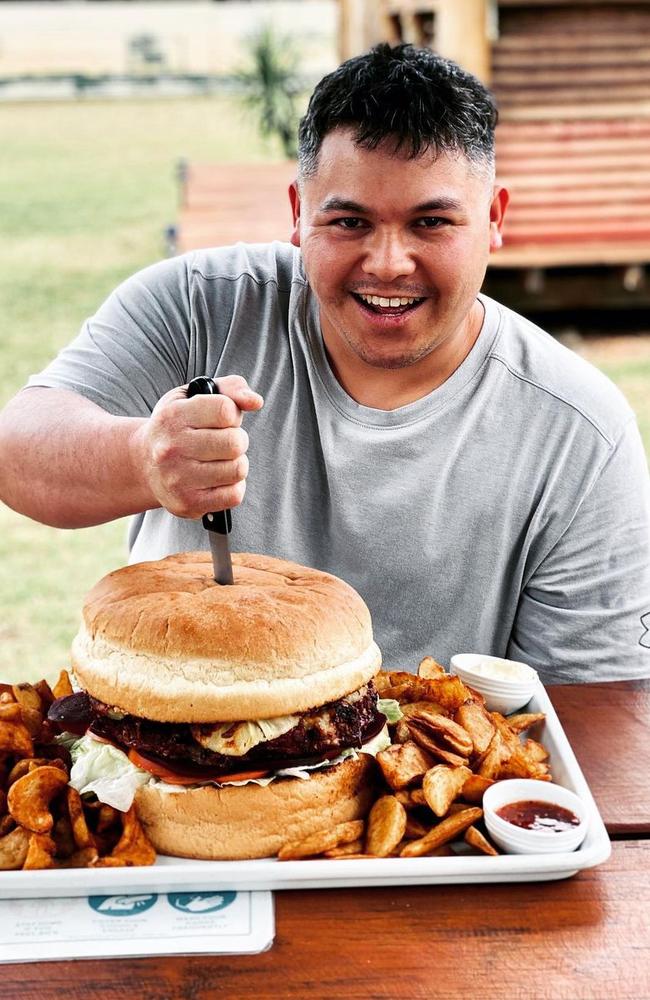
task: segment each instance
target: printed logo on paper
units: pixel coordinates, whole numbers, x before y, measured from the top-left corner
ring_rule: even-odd
[[[232,903],[236,897],[236,891],[228,891],[219,893],[209,892],[181,893],[169,893],[167,897],[170,905],[181,912],[195,914],[213,912],[224,909]]]
[[[92,909],[104,915],[117,916],[131,916],[139,914],[151,908],[157,900],[157,894],[143,894],[139,895],[89,896],[88,902]]]
[[[645,613],[641,617],[641,623],[644,627],[644,631],[639,640],[639,644],[644,647],[650,649],[650,611]]]

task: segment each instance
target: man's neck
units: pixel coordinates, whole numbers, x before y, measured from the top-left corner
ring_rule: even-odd
[[[406,367],[397,369],[378,368],[367,364],[350,352],[341,353],[338,357],[325,345],[327,356],[335,376],[348,395],[361,405],[382,410],[394,410],[413,402],[427,395],[445,382],[463,362],[472,349],[482,329],[485,311],[478,298],[463,323],[463,329],[459,330],[420,361]]]

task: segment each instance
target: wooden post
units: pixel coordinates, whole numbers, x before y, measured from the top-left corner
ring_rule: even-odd
[[[378,4],[373,0],[339,0],[339,56],[342,61],[364,52],[373,45],[385,40],[393,42],[397,39],[385,37],[390,31],[390,19],[383,11],[384,4]]]
[[[400,22],[402,39],[417,45],[424,44],[418,18],[432,13],[434,21],[433,47],[445,57],[452,59],[488,84],[490,75],[490,44],[488,34],[488,11],[493,0],[339,0],[339,53],[342,60],[365,51],[372,45],[380,41],[397,42],[394,19]]]
[[[457,62],[465,69],[477,76],[483,83],[490,84],[490,45],[488,37],[488,12],[489,0],[439,0],[435,5],[435,32],[434,47],[442,55]]]

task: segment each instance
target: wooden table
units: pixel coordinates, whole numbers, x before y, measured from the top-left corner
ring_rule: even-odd
[[[0,997],[25,1000],[118,998],[144,1000],[204,1000],[211,997],[370,1000],[377,998],[443,998],[447,1000],[564,1000],[647,1000],[650,996],[650,729],[647,721],[650,704],[650,681],[551,688],[551,696],[601,809],[614,843],[611,859],[607,863],[560,882],[280,892],[276,894],[277,933],[274,947],[263,955],[48,963],[3,967],[0,976]]]

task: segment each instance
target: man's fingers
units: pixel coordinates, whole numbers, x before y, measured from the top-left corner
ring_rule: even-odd
[[[220,376],[217,381],[219,394],[227,396],[234,401],[240,410],[249,411],[253,411],[261,409],[264,401],[262,396],[250,388],[244,377],[236,375],[230,375],[228,376]]]
[[[249,469],[249,463],[246,455],[242,454],[230,460],[225,460],[188,463],[186,467],[177,477],[171,477],[168,486],[179,494],[185,490],[188,494],[194,491],[213,489],[233,485],[247,477]]]
[[[235,459],[247,451],[249,443],[249,437],[246,431],[240,427],[226,427],[217,432],[212,428],[191,428],[185,431],[178,441],[177,446],[177,456],[193,461],[205,463],[224,460]]]
[[[227,376],[218,380],[219,395],[196,395],[184,403],[184,410],[193,427],[210,427],[215,428],[238,427],[242,424],[242,412],[259,410],[263,404],[263,399],[259,394],[252,391],[242,376]]]
[[[263,404],[262,396],[250,390],[244,378],[240,376],[219,377],[217,395],[197,395],[187,399],[187,385],[175,388],[162,397],[145,426],[143,467],[152,493],[160,505],[179,517],[196,518],[211,510],[221,510],[239,505],[244,495],[248,464],[245,453],[248,447],[248,435],[241,426],[243,410],[258,410]]]
[[[245,479],[235,483],[224,486],[213,487],[208,489],[195,490],[188,494],[178,495],[170,494],[162,505],[171,513],[179,517],[196,520],[206,513],[233,508],[241,504],[245,494],[246,484]]]

